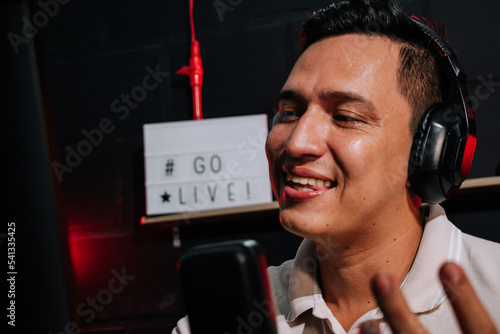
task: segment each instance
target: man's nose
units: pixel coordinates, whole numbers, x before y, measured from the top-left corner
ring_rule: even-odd
[[[285,144],[285,149],[289,155],[296,158],[303,157],[318,157],[324,154],[327,147],[326,141],[328,134],[328,121],[324,112],[323,112],[317,108],[310,108],[302,115],[290,134]]]

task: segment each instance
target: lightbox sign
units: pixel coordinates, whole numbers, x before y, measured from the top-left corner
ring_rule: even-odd
[[[272,201],[267,162],[264,146],[268,130],[266,115],[254,115],[190,121],[144,124],[144,132],[146,197],[147,215],[187,212],[266,203]]]

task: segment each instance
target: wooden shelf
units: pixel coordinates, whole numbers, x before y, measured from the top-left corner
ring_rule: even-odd
[[[273,200],[273,202],[262,204],[219,209],[182,213],[166,215],[142,217],[141,225],[157,224],[171,226],[177,226],[193,224],[215,220],[220,221],[231,220],[240,218],[241,216],[250,217],[254,217],[268,216],[274,213],[278,214],[279,207],[277,202]]]
[[[243,217],[248,218],[255,218],[273,215],[278,215],[279,209],[278,203],[275,201],[269,203],[212,210],[153,216],[146,216],[141,218],[141,225],[168,226],[179,226],[213,222],[213,221],[220,222],[239,219]],[[465,180],[461,187],[454,196],[446,201],[453,201],[454,198],[461,198],[469,196],[474,196],[485,195],[493,193],[500,193],[500,176],[490,177]]]
[[[500,176],[495,176],[491,177],[488,177],[465,180],[460,188],[454,196],[462,196],[479,195],[497,192],[500,192]]]

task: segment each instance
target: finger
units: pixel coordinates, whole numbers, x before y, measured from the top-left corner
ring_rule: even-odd
[[[441,268],[439,274],[441,281],[454,310],[457,319],[464,334],[482,333],[498,333],[493,322],[477,296],[473,288],[461,267],[453,263],[445,263]]]
[[[407,304],[402,293],[396,283],[395,279],[392,275],[385,273],[381,273],[372,278],[372,289],[380,307],[383,312],[386,319],[394,333],[405,333],[410,334],[423,333],[427,333],[427,331],[410,309]]]

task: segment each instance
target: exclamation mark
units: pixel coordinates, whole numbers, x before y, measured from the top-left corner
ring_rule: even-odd
[[[248,181],[246,183],[247,199],[250,200],[250,185]]]

